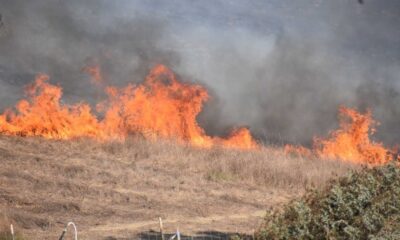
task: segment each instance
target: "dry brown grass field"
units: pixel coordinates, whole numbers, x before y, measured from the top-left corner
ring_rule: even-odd
[[[77,224],[81,239],[132,239],[139,234],[151,230],[158,231],[158,217],[163,217],[166,231],[172,231],[178,227],[186,234],[207,231],[251,233],[260,223],[266,209],[278,208],[292,199],[301,195],[309,186],[322,187],[332,176],[344,174],[355,167],[341,162],[313,159],[305,159],[294,156],[288,156],[278,147],[266,147],[253,151],[241,151],[221,148],[201,149],[165,141],[150,142],[139,138],[132,138],[123,143],[98,143],[88,140],[60,141],[2,136],[0,140],[0,224],[6,226],[12,222],[27,239],[57,239],[67,221],[73,221]]]

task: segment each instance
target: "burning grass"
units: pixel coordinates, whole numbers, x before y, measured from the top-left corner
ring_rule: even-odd
[[[134,191],[139,185],[151,186],[151,190],[159,184],[158,191],[163,192],[169,197],[161,197],[159,192],[153,193],[154,202],[166,199],[177,202],[184,196],[196,198],[192,195],[195,191],[204,193],[202,206],[185,206],[192,211],[206,212],[209,204],[209,186],[223,189],[223,193],[217,191],[217,205],[246,202],[244,198],[252,198],[249,210],[266,203],[256,198],[265,197],[268,191],[277,195],[273,203],[280,203],[303,193],[309,187],[322,188],[333,176],[341,176],[350,170],[359,168],[359,164],[376,165],[385,164],[394,158],[393,152],[381,144],[370,139],[377,124],[370,111],[363,114],[353,109],[343,107],[339,109],[340,129],[331,132],[328,138],[315,138],[313,148],[290,146],[285,147],[263,146],[254,139],[247,128],[236,128],[226,137],[208,136],[195,120],[209,96],[204,87],[179,81],[174,73],[162,64],[152,69],[143,83],[119,89],[111,86],[103,89],[109,98],[97,104],[97,113],[93,113],[91,107],[84,103],[69,105],[61,103],[62,87],[49,84],[49,76],[39,75],[34,83],[26,88],[27,97],[19,102],[14,109],[7,109],[0,117],[0,134],[9,136],[0,136],[0,153],[5,155],[3,161],[19,155],[18,148],[29,157],[36,155],[39,162],[43,158],[48,159],[48,163],[37,170],[40,174],[35,183],[44,189],[62,172],[63,181],[77,185],[69,179],[80,178],[78,189],[82,189],[86,186],[107,186],[106,196],[115,196],[110,205],[118,204],[117,208],[110,207],[111,214],[122,210],[131,198],[137,197],[138,192]],[[53,202],[37,208],[42,213],[52,206],[78,212],[82,210],[77,202],[82,201],[74,199],[75,203]],[[100,67],[90,67],[83,70],[93,76],[93,83],[100,87],[104,85]],[[2,174],[7,178],[13,175],[30,179],[29,173],[15,171],[11,165]],[[47,176],[50,180],[40,186],[43,168],[51,172],[54,168],[60,170]],[[167,184],[170,189],[187,189],[175,199],[170,191],[163,189]],[[101,190],[93,192],[92,201],[101,201]],[[75,192],[70,186],[66,191],[82,196],[85,192]],[[43,227],[51,226],[49,222],[38,219]],[[30,169],[29,164],[19,163],[21,169]],[[75,159],[75,165],[69,166],[68,159]],[[236,211],[224,205],[223,211]],[[99,202],[98,209],[109,207]],[[144,196],[144,205],[148,204],[148,197]],[[26,195],[16,199],[30,199]],[[66,184],[62,182],[59,187],[64,189]],[[260,190],[253,196],[252,189]],[[43,190],[42,194],[47,195],[51,193]],[[111,178],[112,185],[106,185]]]
[[[247,128],[236,128],[227,138],[207,136],[204,130],[197,124],[196,117],[201,111],[204,103],[209,97],[207,90],[199,85],[180,82],[172,71],[163,65],[158,65],[151,70],[143,83],[136,86],[130,85],[121,89],[111,86],[104,88],[109,98],[97,104],[97,108],[104,118],[98,118],[89,105],[84,103],[69,105],[61,104],[62,88],[49,83],[49,77],[43,74],[39,75],[34,83],[26,88],[27,98],[19,102],[13,110],[8,108],[0,117],[0,133],[7,135],[20,136],[38,136],[50,139],[72,139],[82,137],[92,138],[101,141],[124,140],[131,134],[141,134],[149,139],[166,138],[172,138],[182,142],[188,142],[193,145],[202,147],[223,146],[232,148],[249,149],[256,148],[257,144]],[[84,70],[93,75],[93,82],[98,83],[102,79],[100,69],[92,67]]]
[[[221,147],[246,150],[260,149],[260,144],[253,138],[249,129],[243,127],[234,129],[227,137],[210,136],[206,134],[204,129],[199,126],[196,119],[209,97],[207,90],[203,86],[179,81],[176,75],[164,65],[158,65],[153,68],[142,83],[137,85],[129,85],[121,89],[110,86],[103,88],[109,99],[97,103],[97,112],[93,113],[89,104],[81,103],[73,105],[61,104],[62,88],[49,83],[49,76],[42,74],[37,76],[36,81],[26,88],[26,98],[18,102],[14,109],[9,109],[0,115],[0,134],[14,136],[37,136],[49,139],[67,139],[89,138],[104,142],[109,141],[123,141],[131,135],[140,135],[149,140],[172,139],[180,143],[205,148]],[[384,164],[393,159],[393,151],[384,147],[382,143],[372,141],[370,137],[375,131],[375,126],[379,124],[373,119],[371,111],[361,113],[352,108],[340,107],[339,112],[340,129],[331,132],[328,138],[314,138],[313,149],[308,149],[304,147],[287,145],[284,150],[288,153],[308,158],[337,159],[349,162],[372,165]],[[92,82],[101,88],[105,84],[99,66],[93,66],[82,69],[92,76]]]
[[[301,156],[318,158],[323,159],[336,159],[361,164],[366,164],[371,166],[384,164],[394,160],[394,151],[387,148],[380,142],[375,142],[370,138],[376,131],[375,127],[379,123],[373,119],[371,111],[367,111],[365,114],[358,112],[354,109],[343,107],[339,107],[339,118],[340,128],[331,132],[329,138],[315,138],[314,141],[313,148],[309,149],[302,146],[296,146],[286,145],[285,150],[287,153]]]

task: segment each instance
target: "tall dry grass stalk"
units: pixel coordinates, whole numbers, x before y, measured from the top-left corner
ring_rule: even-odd
[[[139,136],[131,137],[122,143],[117,141],[101,143],[86,139],[77,139],[69,141],[59,141],[36,138],[8,137],[0,136],[0,157],[2,165],[0,179],[6,183],[1,186],[2,197],[9,200],[1,202],[0,206],[10,210],[10,217],[19,229],[34,229],[28,233],[43,236],[42,230],[57,227],[53,232],[58,233],[59,226],[53,219],[62,219],[67,214],[79,223],[82,229],[92,228],[95,221],[110,221],[110,228],[118,232],[121,225],[131,223],[133,218],[148,222],[160,217],[180,222],[201,216],[200,220],[185,224],[185,229],[199,229],[198,223],[204,227],[232,231],[239,227],[242,232],[252,231],[261,212],[268,208],[279,208],[281,204],[301,195],[308,186],[322,187],[332,176],[345,174],[349,170],[357,167],[343,162],[301,158],[286,155],[280,147],[265,146],[258,150],[244,151],[214,147],[209,149],[199,148],[177,143],[171,140],[148,141]],[[224,216],[239,225],[227,225],[224,218],[214,221],[215,216]],[[93,232],[83,232],[81,237],[92,236]],[[167,224],[165,231],[173,231]],[[6,224],[8,232],[10,222]],[[101,228],[97,234],[102,235]],[[17,208],[15,203],[20,203]]]
[[[122,143],[117,141],[113,142],[100,143],[86,139],[79,139],[71,141],[50,141],[37,138],[11,138],[10,144],[23,141],[23,145],[32,145],[32,150],[36,149],[42,154],[47,150],[52,152],[57,151],[58,155],[86,157],[108,159],[112,161],[119,161],[133,164],[137,161],[148,161],[155,164],[161,164],[172,174],[201,174],[206,179],[212,181],[235,181],[282,189],[303,189],[307,186],[319,187],[335,176],[340,176],[346,173],[351,169],[358,168],[358,166],[340,161],[302,158],[302,157],[287,155],[281,147],[271,146],[264,146],[260,149],[251,151],[243,151],[216,147],[210,148],[199,148],[177,143],[172,140],[162,140],[152,141],[146,140],[139,136],[133,136]],[[40,148],[36,147],[40,143]],[[9,137],[0,137],[4,139]],[[22,144],[12,145],[19,146]]]
[[[261,149],[249,151],[236,150],[217,147],[209,148],[199,148],[186,145],[178,144],[170,140],[160,140],[152,142],[137,137],[130,139],[124,143],[113,142],[100,145],[105,154],[110,154],[118,156],[126,161],[129,159],[142,159],[146,158],[150,161],[160,162],[172,169],[179,169],[183,172],[201,173],[207,180],[216,181],[239,181],[250,184],[257,184],[268,188],[291,189],[303,189],[308,186],[320,187],[333,177],[342,175],[346,173],[351,169],[359,168],[358,166],[337,160],[332,160],[310,159],[286,154],[281,147],[263,146]]]

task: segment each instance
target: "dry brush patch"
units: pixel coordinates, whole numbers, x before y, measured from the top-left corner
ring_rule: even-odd
[[[184,226],[194,231],[209,230],[251,232],[261,218],[253,215],[267,208],[278,208],[289,200],[302,194],[307,186],[322,186],[332,176],[341,175],[356,167],[350,164],[334,161],[324,161],[287,155],[281,148],[265,146],[255,151],[244,151],[220,148],[198,148],[188,145],[178,144],[171,140],[148,141],[139,136],[131,137],[123,143],[117,141],[101,143],[89,139],[61,140],[46,140],[39,138],[25,138],[0,136],[0,159],[2,166],[0,173],[1,190],[0,207],[7,207],[13,219],[23,231],[43,239],[44,234],[56,233],[71,219],[76,220],[83,231],[96,226],[106,229],[115,229],[114,225],[129,226],[133,222],[156,222],[159,216],[177,223],[201,217],[201,223],[192,222]],[[236,213],[233,223],[228,224],[223,220],[213,221],[214,216],[226,216]],[[131,229],[132,232],[146,229]],[[98,232],[99,236],[103,236],[104,232]]]
[[[11,221],[11,220],[5,213],[5,211],[1,211],[0,214],[0,240],[22,240],[24,239],[22,235],[21,235],[19,231],[14,232],[14,239],[12,236],[11,229],[11,224],[15,224],[15,222]],[[14,227],[13,230],[14,231]]]
[[[254,184],[264,186],[269,188],[290,189],[298,189],[302,191],[309,186],[321,187],[328,180],[335,176],[345,174],[350,168],[356,168],[356,166],[338,161],[307,158],[287,155],[279,148],[265,147],[258,151],[245,152],[222,149],[215,149],[210,151],[204,152],[204,161],[200,162],[205,165],[211,179],[218,178],[219,175],[223,179],[245,181]]]
[[[160,140],[153,142],[139,138],[131,138],[126,143],[113,142],[100,145],[105,154],[111,154],[119,156],[121,158],[149,158],[149,161],[161,162],[169,169],[173,169],[199,173],[203,175],[207,180],[232,182],[237,181],[244,182],[268,188],[275,188],[287,190],[297,189],[301,191],[310,186],[316,187],[320,187],[333,177],[341,176],[349,171],[349,169],[356,169],[360,167],[357,165],[337,160],[323,160],[311,157],[310,158],[288,154],[280,147],[264,146],[256,150],[238,150],[219,147],[205,148],[199,148],[188,145],[177,144],[173,141],[169,140]]]

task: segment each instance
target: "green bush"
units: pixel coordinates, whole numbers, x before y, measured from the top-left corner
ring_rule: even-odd
[[[400,169],[395,163],[370,169],[366,168],[358,172],[352,172],[349,176],[332,181],[327,188],[321,191],[311,190],[299,201],[292,202],[286,206],[283,212],[271,212],[267,214],[265,221],[261,228],[257,234],[257,239],[327,239],[332,240],[357,239],[369,239],[373,240],[394,239],[400,239]]]

